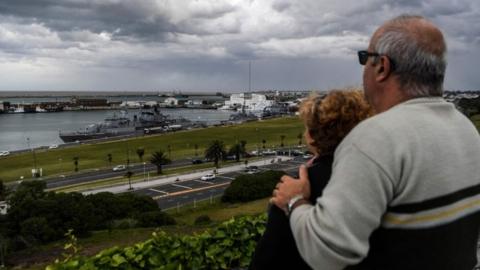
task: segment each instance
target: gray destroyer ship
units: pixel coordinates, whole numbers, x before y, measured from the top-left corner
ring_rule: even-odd
[[[116,137],[140,135],[146,134],[148,130],[154,129],[167,131],[169,126],[174,125],[183,129],[193,127],[202,126],[205,124],[198,122],[193,122],[184,118],[172,118],[169,116],[161,113],[156,106],[151,110],[146,110],[142,109],[139,114],[135,114],[131,120],[125,111],[122,111],[119,116],[115,113],[112,117],[105,118],[103,122],[88,125],[83,129],[75,131],[60,131],[59,136],[64,142],[72,142],[107,138],[112,137]]]

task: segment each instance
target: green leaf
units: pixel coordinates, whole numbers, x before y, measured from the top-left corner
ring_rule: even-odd
[[[113,255],[112,260],[110,265],[114,267],[117,267],[122,264],[126,262],[127,262],[125,258],[122,256],[118,254],[114,254],[116,255]]]

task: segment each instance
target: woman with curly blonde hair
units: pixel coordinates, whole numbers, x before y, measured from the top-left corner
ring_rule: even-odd
[[[300,119],[304,122],[305,128],[304,135],[308,150],[314,154],[313,158],[307,163],[311,189],[310,201],[314,203],[321,195],[330,177],[334,151],[342,140],[358,123],[372,115],[372,110],[364,98],[363,92],[356,90],[332,90],[325,96],[313,93],[301,103],[299,111]],[[283,211],[275,205],[270,206],[268,216],[268,220],[264,234],[258,243],[254,256],[249,269],[311,269],[301,257],[297,249],[290,227],[288,218]]]

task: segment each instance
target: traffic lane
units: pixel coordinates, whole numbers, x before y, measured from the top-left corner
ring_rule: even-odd
[[[192,191],[187,193],[170,196],[157,199],[157,203],[160,209],[167,209],[175,207],[193,203],[195,201],[201,201],[210,199],[216,197],[221,196],[224,192],[228,185],[213,187],[209,189],[196,191]]]
[[[115,172],[109,169],[110,170],[101,170],[74,175],[58,178],[47,179],[47,188],[55,188],[75,184],[88,182],[125,175],[126,170],[120,171]],[[177,160],[170,164],[164,165],[163,168],[165,169],[187,165],[191,165],[191,161],[187,159],[183,160]],[[139,164],[141,165],[136,165],[129,170],[137,174],[143,174],[143,164]],[[145,172],[156,172],[157,167],[151,164],[145,165]]]

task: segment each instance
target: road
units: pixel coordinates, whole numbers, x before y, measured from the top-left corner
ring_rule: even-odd
[[[190,204],[196,201],[208,200],[222,195],[225,189],[229,186],[230,182],[238,176],[246,173],[240,167],[235,171],[231,171],[217,175],[215,179],[208,181],[200,180],[200,177],[183,181],[161,184],[144,188],[136,189],[135,193],[149,196],[155,199],[161,209],[166,209],[178,207],[186,204]],[[294,175],[298,174],[298,166],[306,161],[300,157],[286,161],[272,163],[263,161],[255,163],[259,168],[260,171],[273,170],[282,170],[289,174]]]
[[[118,176],[122,176],[125,175],[126,171],[112,171],[112,169],[108,169],[98,170],[98,169],[93,171],[65,176],[66,177],[50,178],[46,181],[48,189],[71,185],[96,181],[103,179],[106,179]],[[191,159],[183,159],[181,160],[175,160],[170,164],[163,166],[163,169],[191,165]],[[136,174],[144,174],[144,168],[143,164],[137,164],[132,166],[130,170]],[[145,164],[145,173],[156,172],[157,167],[149,163]]]

